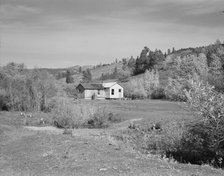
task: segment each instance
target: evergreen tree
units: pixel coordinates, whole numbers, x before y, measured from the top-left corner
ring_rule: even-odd
[[[92,79],[92,75],[90,69],[88,68],[87,70],[83,72],[83,81],[86,82],[90,82]]]
[[[221,45],[222,44],[220,40],[218,38],[215,43],[215,45]]]
[[[137,58],[136,60],[134,73],[135,75],[143,73],[147,70],[150,70],[156,68],[161,69],[163,67],[163,63],[165,59],[165,58],[161,50],[157,50],[157,48],[154,52],[149,50],[150,49],[146,47],[145,46],[140,55],[140,58]]]
[[[173,46],[172,51],[173,54],[175,52],[175,48]]]
[[[171,53],[170,49],[167,50],[167,55],[170,55]]]
[[[68,69],[66,72],[66,82],[67,84],[75,82],[74,81],[70,71]]]
[[[117,67],[114,68],[113,77],[116,78],[117,78],[118,74],[118,72]]]
[[[129,60],[127,65],[129,69],[130,69],[132,73],[130,74],[133,74],[135,69],[136,63],[136,61],[133,57],[132,55],[131,58]]]

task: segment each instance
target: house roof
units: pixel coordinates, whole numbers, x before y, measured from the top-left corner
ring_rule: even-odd
[[[109,82],[107,83],[103,83],[103,87],[105,88],[109,88],[118,83],[114,82]]]
[[[105,83],[82,83],[78,84],[81,85],[84,89],[89,90],[102,90],[106,88],[109,88],[115,85],[115,84],[119,84],[116,82],[105,82],[107,83],[103,82]]]
[[[84,89],[91,90],[100,90],[104,89],[103,85],[101,84],[87,83],[82,83],[79,85],[83,86]]]

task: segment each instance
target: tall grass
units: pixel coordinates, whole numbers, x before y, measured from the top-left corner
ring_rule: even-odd
[[[56,99],[55,98],[54,106],[52,110],[53,118],[53,122],[57,127],[64,128],[73,128],[81,126],[89,117],[93,115],[96,110],[97,109],[93,106],[89,106],[87,103],[84,108],[84,104],[80,103],[81,104],[76,103],[72,103],[74,102],[70,99],[64,97],[60,97]]]
[[[80,128],[84,127],[93,128],[103,128],[108,127],[111,122],[116,122],[121,120],[118,116],[112,113],[107,106],[98,106],[91,102],[76,100],[78,101],[72,101],[74,100],[67,98],[63,97],[61,98],[57,98],[55,101],[55,105],[52,110],[53,118],[53,124],[58,127],[61,128]]]

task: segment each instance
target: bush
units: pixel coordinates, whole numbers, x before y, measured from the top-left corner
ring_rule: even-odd
[[[80,95],[78,94],[80,94],[76,88],[77,85],[73,84],[68,84],[64,85],[63,89],[68,97],[75,99],[77,99]]]
[[[150,138],[148,148],[158,150],[163,152],[160,153],[165,153],[167,157],[171,156],[175,159],[181,162],[189,162],[193,164],[199,164],[208,163],[212,164],[217,167],[224,167],[224,163],[222,161],[224,157],[224,95],[219,93],[215,91],[214,87],[208,84],[203,82],[196,78],[189,81],[191,89],[187,91],[185,88],[185,96],[187,97],[187,101],[195,113],[195,119],[191,121],[182,125],[174,124],[167,124],[163,126],[163,130],[158,137]]]
[[[93,104],[90,102],[86,102],[84,103],[80,101],[73,101],[67,98],[58,98],[55,102],[55,103],[54,107],[52,111],[53,117],[53,125],[54,125],[59,128],[79,128],[83,127],[94,128],[105,128],[109,126],[111,122],[112,123],[121,121],[122,120],[118,117],[120,116],[115,115],[109,111],[107,107],[98,107]]]
[[[90,117],[87,122],[86,126],[89,128],[104,128],[109,126],[108,121],[108,113],[107,113],[105,108],[96,108],[98,109],[94,112],[93,116]]]
[[[109,123],[114,123],[122,121],[121,120],[121,118],[119,116],[115,115],[112,113],[108,113],[107,111],[108,109],[104,107],[105,108],[98,108],[96,112],[94,114],[87,122],[86,126],[89,128],[105,128],[109,126],[111,124]]]
[[[165,124],[164,124],[162,130],[161,128],[161,124],[159,123],[158,122],[159,126],[157,128],[159,127],[159,130],[150,130],[146,135],[147,137],[145,141],[147,148],[147,150],[153,153],[157,152],[156,153],[161,155],[161,156],[165,155],[168,157],[170,157],[170,153],[176,152],[180,150],[181,146],[181,142],[184,131],[184,123],[178,122],[169,122]]]
[[[188,90],[190,89],[188,81],[184,79],[179,78],[175,79],[169,78],[168,80],[168,84],[165,89],[165,93],[166,99],[173,101],[181,101],[186,102],[187,100],[187,96],[186,98],[185,92],[186,88]]]
[[[52,107],[54,107],[52,111],[53,117],[53,124],[58,127],[61,128],[77,128],[82,126],[96,111],[96,107],[90,104],[84,104],[80,102],[73,102],[71,99],[62,97],[55,100],[55,105]]]
[[[125,97],[133,99],[142,99],[147,98],[147,94],[145,89],[144,86],[144,80],[140,78],[141,79],[138,79],[134,78],[136,79],[131,79],[126,85],[124,90],[126,91],[124,93]]]
[[[58,128],[75,128],[75,123],[72,118],[66,117],[58,117],[60,118],[56,117],[55,117],[53,121],[53,125],[57,127]]]
[[[207,78],[210,85],[214,85],[215,87],[215,91],[216,89],[219,93],[220,92],[224,93],[224,81],[223,83],[224,78],[224,74],[217,75],[213,74],[211,74],[209,73]]]
[[[197,116],[197,120],[193,121],[188,128],[188,132],[191,136],[199,138],[197,139],[202,142],[200,143],[189,142],[193,145],[199,154],[201,153],[202,161],[205,162],[212,162],[216,165],[221,165],[223,168],[224,164],[220,163],[220,159],[224,159],[224,95],[215,91],[214,87],[208,84],[209,83],[204,83],[198,80],[192,80],[191,82],[192,88],[186,94],[188,98],[188,102],[191,107],[198,112]],[[192,140],[187,140],[190,141]]]
[[[151,99],[165,99],[166,97],[164,88],[159,87],[155,89],[154,89],[151,94]]]
[[[1,89],[0,90],[0,110],[7,111],[9,110],[9,104],[8,106],[9,98],[5,90]]]
[[[157,88],[160,92],[161,89],[159,89],[159,75],[158,70],[154,70],[154,69],[152,70],[146,70],[144,74],[144,77],[135,78],[130,80],[126,85],[124,95],[125,93],[125,97],[133,99],[141,99],[150,98],[151,94],[153,93],[155,96],[156,99],[157,93]]]

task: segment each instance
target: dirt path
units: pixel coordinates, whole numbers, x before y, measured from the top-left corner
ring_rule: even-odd
[[[107,129],[77,129],[73,131],[72,135],[67,135],[63,134],[63,130],[57,129],[53,127],[16,127],[0,123],[0,175],[5,176],[33,176],[58,175],[63,176],[72,175],[76,176],[81,175],[99,176],[104,175],[133,175],[146,176],[150,175],[154,176],[159,175],[165,176],[176,175],[180,175],[185,176],[194,174],[198,176],[207,175],[221,175],[224,173],[220,170],[212,169],[211,167],[207,167],[187,165],[172,163],[151,156],[147,157],[136,152],[121,142],[113,138],[111,134],[120,130],[124,130],[129,124],[140,119],[134,119],[117,124]]]

